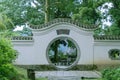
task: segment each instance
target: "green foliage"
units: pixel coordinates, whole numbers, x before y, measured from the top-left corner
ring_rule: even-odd
[[[6,39],[2,38],[0,38],[0,64],[12,63],[16,58],[17,55],[16,52],[17,54],[16,50],[13,49],[10,41]]]
[[[0,14],[0,31],[2,31],[8,29],[13,29],[14,27],[13,23],[12,23],[11,19],[9,19],[6,15],[2,14]]]
[[[120,80],[120,67],[118,68],[112,68],[111,70],[111,68],[103,70],[102,75],[102,76],[104,79],[105,80]]]
[[[108,28],[109,30],[109,34],[112,35],[120,35],[120,5],[119,0],[106,0],[106,2],[112,3],[113,7],[112,5],[112,8],[109,9],[109,11],[108,15],[112,16],[111,17],[111,22],[113,23],[112,26]]]
[[[34,24],[39,24],[44,22],[44,16],[43,7],[42,0],[37,1],[39,0],[34,1],[36,0],[2,0],[0,3],[1,3],[0,6],[2,6],[0,9],[2,13],[6,14],[9,18],[11,18],[15,26],[16,25],[22,25],[26,23],[27,22]]]
[[[10,30],[3,30],[5,31],[0,31],[0,37],[9,38],[11,38],[13,36],[19,36],[20,34],[16,32],[14,32]]]
[[[77,20],[81,22],[81,23],[88,24],[95,24],[98,19],[99,15],[95,10],[96,9],[86,7],[82,7],[79,9],[79,13],[74,15],[73,18],[75,20]]]
[[[1,37],[0,40],[0,80],[24,80],[26,79],[22,76],[23,75],[19,73],[12,63],[13,63],[17,56],[18,55],[16,50],[13,49],[11,42],[7,39]]]
[[[113,7],[110,9],[109,14],[110,14],[112,18],[114,23],[115,23],[117,27],[120,27],[120,16],[119,18],[120,14],[120,5],[119,0],[114,0],[116,1],[112,0],[110,0],[108,1],[113,3]]]
[[[4,14],[1,14],[0,12],[0,37],[9,37],[15,35],[16,35],[18,34],[12,31],[14,29],[14,25],[11,19],[9,18]]]
[[[120,35],[120,27],[118,26],[116,25],[118,24],[114,24],[110,27],[109,28],[110,33],[108,34],[113,35]]]
[[[17,76],[16,80],[19,80],[17,79],[22,80],[29,80],[27,77],[27,70],[22,68],[16,67],[15,67],[17,71],[18,74],[15,76]]]
[[[20,30],[16,31],[14,32],[17,33],[21,36],[32,36],[33,35],[31,30],[28,28],[24,26],[23,29],[23,30],[18,31]]]
[[[77,0],[63,0],[65,1],[61,0],[50,0],[49,5],[49,7],[50,17],[54,19],[55,18],[70,18],[72,14],[73,14],[77,11],[78,7]]]
[[[15,74],[16,72],[12,64],[12,62],[16,59],[17,53],[17,52],[13,49],[11,44],[10,41],[9,41],[6,39],[0,38],[0,80],[9,80],[15,77]]]
[[[12,29],[14,27],[10,26],[14,24],[15,25],[24,25],[25,23],[36,24],[41,24],[45,22],[45,13],[47,13],[47,17],[49,20],[49,21],[55,18],[71,18],[85,24],[98,24],[102,25],[101,20],[102,19],[104,19],[109,15],[113,19],[109,20],[113,23],[112,27],[109,28],[104,30],[105,29],[101,29],[94,32],[96,32],[99,34],[98,32],[101,31],[100,34],[116,35],[119,35],[120,33],[120,28],[119,30],[120,24],[120,16],[119,18],[120,12],[120,5],[119,0],[63,0],[65,1],[61,0],[3,0],[1,1],[0,2],[0,11],[3,15],[4,14],[8,16],[4,19],[6,19],[6,21],[1,21],[1,16],[0,19],[0,30],[8,29]],[[109,8],[109,13],[104,12],[106,13],[103,14],[108,14],[106,15],[101,14],[100,10],[102,5],[107,2],[113,4],[113,6],[110,10]],[[45,1],[48,1],[47,10],[46,9]],[[12,20],[13,23],[11,23],[11,20]],[[8,19],[6,18],[10,18],[10,19]],[[107,7],[106,8],[107,10]]]
[[[82,22],[80,23],[89,24],[96,24],[96,22],[100,22],[101,17],[99,16],[101,16],[100,13],[101,12],[97,9],[100,5],[101,6],[99,3],[99,1],[89,0],[83,0],[83,1],[80,6],[79,11],[79,13],[75,14],[72,16],[73,20],[76,20]],[[99,6],[97,5],[99,4]]]
[[[51,20],[55,18],[70,18],[71,16],[72,15],[77,12],[79,3],[77,0],[63,0],[65,1],[61,0],[49,0],[48,6],[48,10],[46,12],[45,7],[46,7],[45,2],[47,0],[4,0],[0,2],[1,4],[0,3],[1,9],[0,7],[1,12],[5,14],[10,18],[11,18],[15,25],[21,25],[26,23],[27,22],[34,24],[39,24],[44,23],[45,17],[45,13],[47,12],[49,14],[48,17]]]
[[[94,35],[120,35],[120,28],[116,26],[113,25],[109,27],[107,26],[103,29],[100,27],[94,31]]]
[[[8,63],[9,64],[4,64],[0,66],[0,72],[1,70],[0,76],[0,80],[3,78],[5,78],[8,80],[14,79],[16,77],[16,73],[17,73],[13,65]],[[3,80],[4,80],[5,79],[3,79]]]

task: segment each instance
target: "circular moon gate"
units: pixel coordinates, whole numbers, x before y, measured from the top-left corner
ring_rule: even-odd
[[[51,42],[48,47],[47,52],[47,56],[49,63],[53,65],[57,68],[62,69],[67,69],[73,66],[78,62],[79,54],[78,55],[79,52],[78,47],[74,40],[71,39],[67,37],[60,37],[56,39]]]

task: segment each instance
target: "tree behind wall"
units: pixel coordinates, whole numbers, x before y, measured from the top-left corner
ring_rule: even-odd
[[[1,12],[6,14],[6,15],[12,19],[15,25],[21,25],[26,23],[27,22],[34,24],[40,24],[46,22],[55,18],[70,18],[72,14],[73,14],[77,11],[78,5],[78,0],[4,0],[0,2],[1,4],[0,3],[1,8],[0,10]]]
[[[119,4],[120,6],[119,0],[3,0],[3,2],[0,2],[0,10],[1,12],[6,14],[7,16],[11,18],[15,25],[22,25],[28,22],[32,24],[42,24],[42,23],[50,21],[55,18],[71,18],[72,16],[72,19],[77,20],[80,22],[87,24],[98,24],[102,25],[101,20],[102,14],[101,16],[99,9],[98,11],[98,7],[100,8],[103,3],[109,2],[113,3],[114,7],[111,8],[109,13],[112,17],[113,24],[112,27],[111,26],[109,30],[106,30],[101,29],[97,32],[101,31],[103,32],[105,31],[105,34],[115,35],[119,35],[120,33],[119,27],[120,21],[119,13],[120,9]],[[45,4],[46,2],[46,6]]]
[[[11,19],[9,18],[4,14],[0,13],[0,38],[3,37],[9,37],[19,35],[17,33],[13,32],[14,26],[14,25]]]
[[[111,35],[120,35],[120,0],[108,0],[109,3],[110,1],[113,5],[114,6],[110,9],[109,14],[110,15],[111,15],[113,25],[112,23],[112,25],[109,29],[111,33]]]
[[[0,13],[0,31],[6,30],[9,29],[9,30],[14,29],[14,25],[11,19],[9,18],[4,14]]]
[[[82,23],[87,24],[97,24],[101,23],[101,17],[100,10],[97,8],[103,5],[102,4],[105,2],[102,0],[97,1],[99,0],[82,0],[81,4],[79,8],[78,13],[74,14],[72,17],[73,20],[76,20]]]

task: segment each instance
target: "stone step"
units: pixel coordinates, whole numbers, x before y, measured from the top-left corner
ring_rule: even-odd
[[[69,76],[65,77],[64,76],[62,77],[48,77],[48,80],[81,80],[81,78],[80,77],[76,77],[75,75],[75,77],[71,76],[67,77]]]
[[[100,72],[94,71],[39,71],[37,72],[36,73],[36,78],[43,77],[51,77],[49,76],[54,77],[52,76],[59,77],[66,77],[64,78],[69,77],[80,77],[93,78],[101,78]]]

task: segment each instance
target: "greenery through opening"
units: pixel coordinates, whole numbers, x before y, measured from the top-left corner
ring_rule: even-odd
[[[111,59],[116,60],[120,60],[120,50],[118,49],[112,49],[109,51],[109,55]]]
[[[50,45],[48,52],[48,56],[50,60],[50,62],[59,68],[66,68],[71,65],[76,61],[77,57],[77,48],[75,44],[70,40],[67,38],[60,38],[56,40]]]

